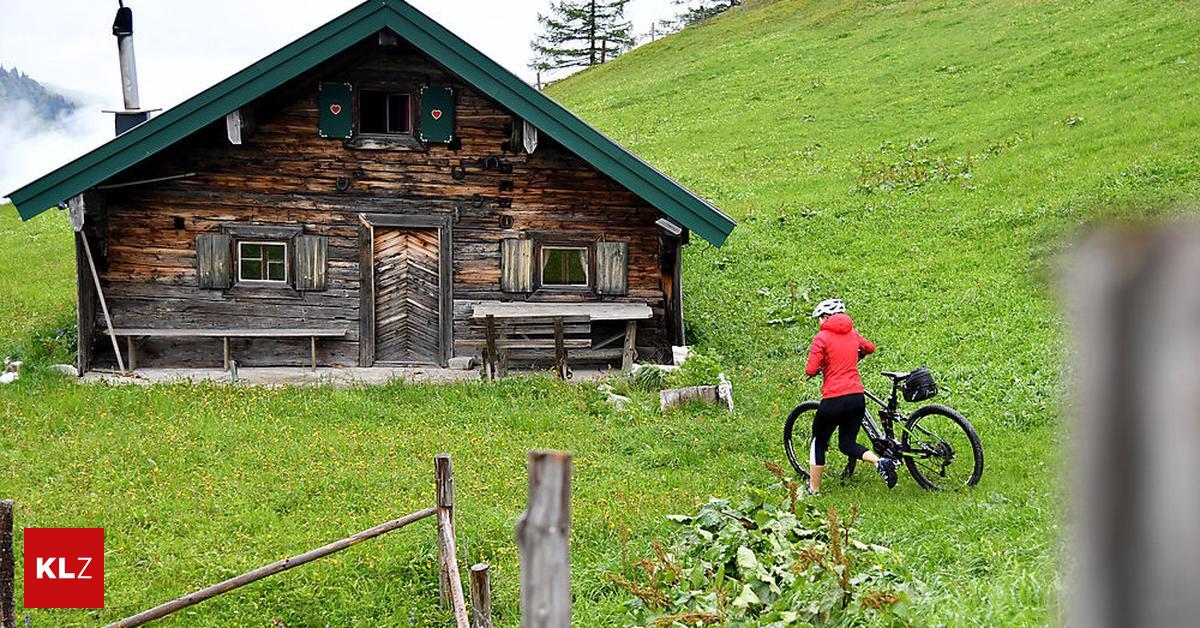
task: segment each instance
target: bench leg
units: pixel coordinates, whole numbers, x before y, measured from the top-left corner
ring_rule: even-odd
[[[311,347],[312,369],[315,373],[317,367],[316,336],[312,336],[310,339]]]
[[[626,327],[622,366],[622,372],[631,372],[636,356],[637,321],[627,321]]]
[[[132,336],[127,336],[127,348],[129,367],[128,366],[130,372],[135,371],[137,367],[136,352],[136,339]]]
[[[564,331],[564,325],[562,317],[556,317],[554,321],[555,351],[555,371],[558,378],[565,380],[567,379],[567,358],[565,346]]]
[[[224,337],[223,340],[224,368],[227,372],[231,367],[231,353],[230,340],[228,337]]]

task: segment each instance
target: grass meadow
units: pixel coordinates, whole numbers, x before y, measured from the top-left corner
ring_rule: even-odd
[[[514,524],[524,505],[526,450],[543,446],[575,451],[573,558],[574,610],[578,625],[619,625],[628,595],[603,576],[673,529],[664,516],[772,479],[762,461],[785,462],[780,441],[783,418],[796,402],[819,395],[817,382],[802,382],[803,354],[815,328],[804,316],[822,297],[845,297],[861,330],[881,346],[863,372],[930,366],[942,385],[939,401],[960,409],[983,437],[987,467],[980,487],[954,494],[928,494],[905,476],[893,492],[863,470],[846,485],[828,484],[820,503],[862,509],[859,537],[896,549],[917,592],[910,609],[921,625],[1042,625],[1056,623],[1064,458],[1071,446],[1062,426],[1067,347],[1056,269],[1076,233],[1098,223],[1191,214],[1200,196],[1200,8],[1188,2],[780,0],[761,2],[654,43],[549,88],[551,96],[738,219],[741,224],[721,250],[695,240],[685,254],[685,311],[693,344],[720,354],[736,388],[736,413],[692,407],[664,415],[642,394],[627,413],[612,411],[595,390],[537,378],[435,387],[402,384],[349,390],[77,386],[42,370],[65,352],[53,332],[73,321],[73,256],[66,218],[53,212],[21,225],[11,207],[0,210],[0,347],[31,358],[26,377],[0,390],[0,496],[16,499],[21,526],[101,526],[107,528],[107,610],[33,613],[34,625],[88,625],[115,619],[205,585],[422,507],[432,501],[432,455],[446,451],[455,457],[463,562],[492,562],[500,623],[519,622]],[[183,612],[176,625],[430,625],[449,621],[438,606],[433,524],[424,523]],[[868,375],[867,386],[882,392],[884,378]]]

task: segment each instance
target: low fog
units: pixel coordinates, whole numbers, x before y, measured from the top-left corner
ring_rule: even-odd
[[[10,102],[0,109],[0,199],[20,187],[93,149],[114,136],[113,115],[101,112],[105,107],[99,98],[84,96],[71,96],[77,106],[73,113],[61,116],[55,121],[42,120],[34,112],[32,106],[23,101]]]

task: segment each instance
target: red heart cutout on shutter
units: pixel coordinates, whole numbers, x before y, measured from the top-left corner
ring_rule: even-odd
[[[440,120],[443,115],[443,111],[439,109],[435,109],[430,112],[432,117],[435,121]]]
[[[336,116],[340,114],[342,110],[341,105],[337,104],[332,104],[330,108],[331,113]]]

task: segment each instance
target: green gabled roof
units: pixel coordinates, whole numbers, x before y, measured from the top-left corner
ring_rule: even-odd
[[[203,92],[58,169],[8,195],[25,221],[129,168],[386,27],[390,29],[474,87],[489,96],[598,169],[710,243],[721,246],[736,224],[730,217],[616,143],[416,9],[402,0],[370,0]]]

